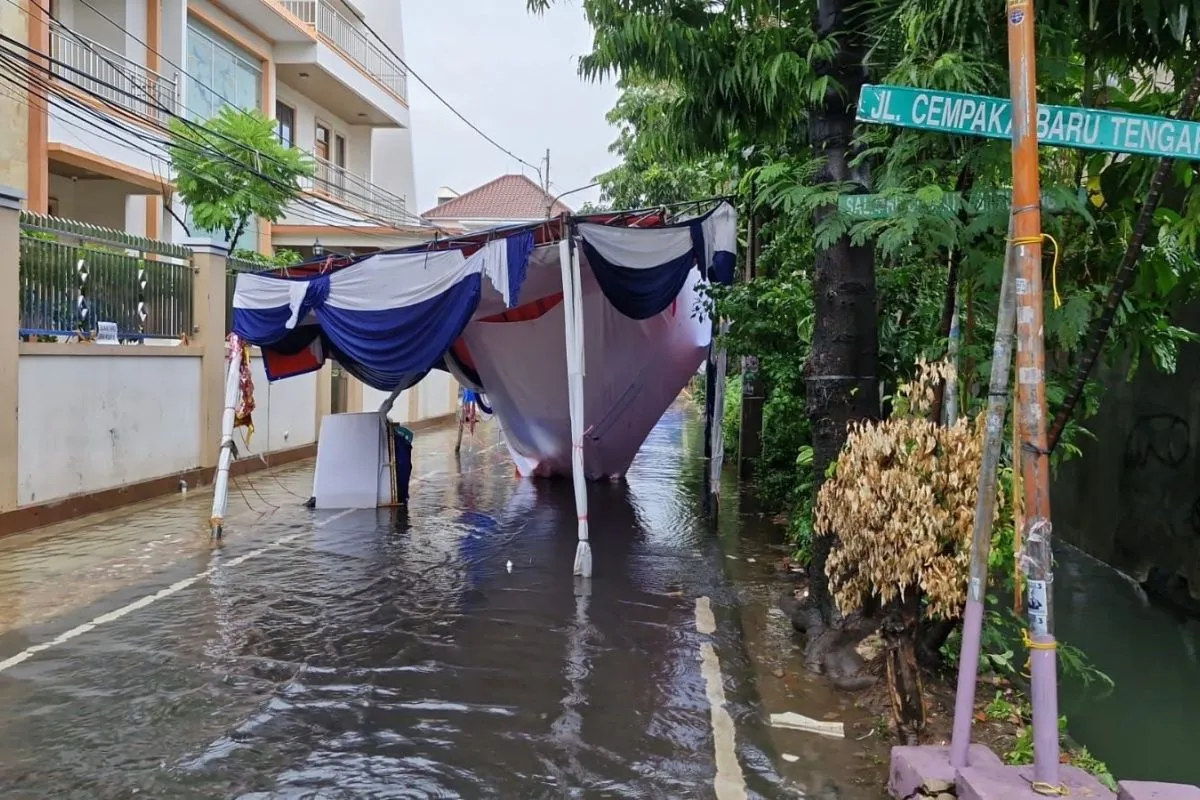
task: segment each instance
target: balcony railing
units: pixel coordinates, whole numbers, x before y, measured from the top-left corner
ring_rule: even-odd
[[[411,225],[414,221],[407,215],[405,199],[388,191],[364,178],[323,158],[313,156],[316,168],[313,178],[305,188],[352,208],[375,220],[394,225]]]
[[[52,65],[55,74],[65,82],[81,87],[84,91],[99,96],[140,117],[164,122],[173,114],[178,113],[179,102],[177,80],[147,68],[102,45],[62,27],[55,27],[50,32]]]
[[[303,22],[312,27],[317,34],[335,47],[373,78],[398,97],[402,99],[406,97],[407,73],[399,61],[376,44],[357,22],[350,19],[325,0],[281,0],[283,7]]]

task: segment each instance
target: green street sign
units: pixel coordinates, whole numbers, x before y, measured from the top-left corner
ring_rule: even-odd
[[[897,216],[912,204],[920,204],[917,199],[909,197],[896,197],[877,194],[843,195],[839,197],[839,211],[857,219],[884,219]],[[966,199],[965,210],[970,214],[1007,210],[1011,204],[1011,191],[1007,190],[973,193]],[[1060,194],[1044,194],[1042,196],[1042,210],[1049,214],[1061,213],[1067,207]],[[951,214],[960,208],[959,193],[946,192],[938,202],[931,205]],[[1086,191],[1080,191],[1080,200],[1086,200]]]
[[[1200,160],[1200,123],[1151,116],[1040,104],[1037,108],[1037,136],[1041,144],[1064,147],[1194,160]],[[1012,139],[1011,101],[1003,98],[892,86],[865,85],[862,90],[857,113],[858,121],[959,135],[1001,139]]]

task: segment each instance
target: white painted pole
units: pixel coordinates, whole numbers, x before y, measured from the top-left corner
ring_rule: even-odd
[[[223,524],[227,506],[229,475],[232,459],[235,412],[240,393],[240,372],[242,353],[240,341],[233,337],[227,349],[228,357],[227,375],[225,389],[225,402],[222,420],[222,434],[218,465],[215,479],[212,512],[210,520],[210,532],[212,536],[219,539],[223,533]]]
[[[560,243],[560,264],[562,277],[569,408],[572,445],[572,474],[578,523],[578,542],[573,574],[586,578],[592,577],[592,559],[589,540],[588,513],[583,446],[583,384],[584,362],[582,330],[582,298],[580,264],[571,232]]]

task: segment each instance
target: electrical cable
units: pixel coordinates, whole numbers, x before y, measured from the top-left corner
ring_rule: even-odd
[[[364,28],[375,38],[400,65],[442,104],[472,130],[500,151],[513,158],[519,163],[536,171],[540,179],[542,175],[541,168],[530,163],[503,146],[468,119],[434,89],[400,57],[392,47],[364,20],[360,19]],[[87,0],[78,0],[83,3]]]
[[[163,148],[171,145],[194,154],[226,161],[250,172],[274,187],[291,190],[283,183],[234,159],[211,146],[205,147],[196,142],[174,142],[165,138],[134,129],[139,126],[119,128],[125,138],[116,138],[103,129],[99,123],[116,127],[115,120],[76,98],[58,91],[55,86],[32,72],[30,68],[45,72],[51,71],[0,46],[0,63],[4,63],[13,72],[24,78],[26,82],[2,78],[19,89],[26,89],[28,84],[35,86],[46,94],[45,103],[50,106],[52,96],[63,112],[81,122],[107,141],[125,147],[131,147],[129,136]],[[383,234],[361,230],[361,225],[333,225],[325,218],[330,216],[352,222],[373,221],[390,228],[394,224],[365,214],[351,215],[335,211],[301,192],[293,200],[320,213],[321,217],[306,216],[292,209],[289,214],[310,221],[348,232],[394,242],[394,238]],[[98,100],[114,109],[125,110],[107,98],[80,84],[55,75],[55,79],[72,86],[87,96]],[[163,160],[159,155],[144,148],[133,145],[141,153],[154,160]],[[66,107],[70,106],[86,113],[87,118]],[[14,98],[28,107],[33,108],[29,103]],[[329,206],[337,206],[331,201],[325,201]],[[147,119],[146,124],[155,127]],[[22,64],[14,64],[14,59]]]
[[[7,48],[0,47],[0,51],[23,62],[28,67],[49,74],[52,78],[66,84],[103,103],[114,110],[123,113],[129,113],[127,109],[109,98],[75,80],[68,78],[52,68],[44,66]],[[193,149],[189,151],[201,155],[214,155],[250,171],[278,188],[283,188],[284,184],[228,156],[209,142],[208,148],[203,151]],[[137,98],[133,94],[115,85],[93,77],[64,62],[48,57],[49,62],[85,76],[86,80],[131,98]],[[264,155],[242,143],[220,133],[189,122],[189,128],[204,137],[210,136],[232,144],[260,156]],[[143,123],[172,137],[171,139],[158,138],[149,140],[164,147],[173,146],[187,150],[170,129],[145,117]],[[39,79],[31,78],[37,85],[56,97],[65,99],[61,93],[54,90],[54,85]],[[394,222],[363,212],[359,216],[386,226],[393,226]],[[11,38],[0,33],[0,41],[12,43],[39,56],[39,51],[34,50]],[[340,189],[346,195],[369,203],[371,198],[360,193]],[[151,104],[157,109],[167,113],[172,113],[164,106]],[[404,217],[419,220],[405,210]],[[197,145],[206,144],[193,139],[190,144]],[[341,215],[343,219],[356,220],[353,216]],[[144,139],[137,131],[133,131],[134,135]],[[145,153],[153,158],[157,158],[156,154]]]

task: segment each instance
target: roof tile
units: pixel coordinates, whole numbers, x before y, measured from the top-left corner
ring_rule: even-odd
[[[546,217],[547,206],[553,202],[552,216],[573,213],[569,207],[544,192],[534,181],[521,174],[509,174],[500,177],[423,213],[422,217],[433,220],[442,219],[520,220]]]

